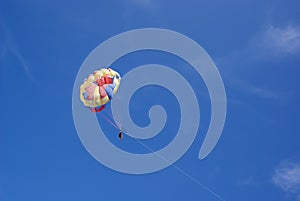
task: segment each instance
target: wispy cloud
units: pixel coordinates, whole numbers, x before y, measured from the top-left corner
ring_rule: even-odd
[[[295,196],[300,199],[300,163],[297,163],[289,161],[284,161],[276,168],[272,177],[272,181],[274,185],[278,187],[282,190],[288,194]]]
[[[249,66],[256,67],[252,64],[258,61],[285,59],[286,57],[293,56],[298,58],[300,54],[300,25],[294,24],[290,24],[283,26],[275,26],[270,24],[265,26],[261,29],[256,32],[253,36],[249,38],[248,43],[245,47],[229,53],[217,59],[217,63],[224,66],[238,66],[240,67]]]
[[[257,185],[257,183],[251,175],[250,177],[239,180],[238,180],[237,184],[240,186],[252,186]]]
[[[292,91],[286,90],[275,89],[271,87],[267,86],[262,86],[258,85],[255,79],[250,80],[242,79],[243,75],[239,75],[233,72],[227,73],[229,72],[226,72],[222,73],[224,81],[226,82],[228,88],[234,89],[240,93],[246,93],[251,96],[263,100],[273,101],[285,103],[283,102],[289,102],[293,96],[293,95]]]
[[[2,39],[1,54],[0,60],[1,58],[1,63],[3,64],[6,57],[6,55],[11,54],[19,63],[28,79],[35,83],[37,83],[36,79],[35,78],[30,71],[28,63],[19,49],[17,44],[9,30],[3,23],[0,23],[0,29],[2,33],[1,35]],[[1,67],[4,68],[4,66]]]
[[[28,63],[27,62],[20,51],[14,46],[9,46],[9,49],[12,54],[13,55],[14,55],[16,59],[17,59],[20,64],[20,65],[23,69],[26,75],[31,81],[36,82],[35,78],[34,77],[31,72],[30,72]]]
[[[280,56],[293,55],[300,53],[300,26],[293,24],[282,26],[275,26],[270,24],[264,27],[265,28],[250,40],[250,48],[252,48],[253,52],[256,52],[257,56],[263,56],[272,57],[282,55]]]
[[[241,49],[235,51],[216,59],[216,63],[222,72],[223,77],[230,87],[240,90],[261,98],[269,99],[278,101],[279,100],[289,100],[293,95],[292,91],[282,91],[266,86],[261,86],[241,78],[244,76],[248,77],[248,75],[243,75],[244,72],[249,73],[249,69],[255,72],[259,71],[263,73],[269,70],[260,65],[260,61],[267,61],[269,60],[273,62],[277,60],[295,58],[300,58],[300,26],[295,24],[287,24],[284,26],[276,26],[269,24],[256,32],[253,36],[249,38],[248,45]],[[244,68],[247,71],[243,71]]]

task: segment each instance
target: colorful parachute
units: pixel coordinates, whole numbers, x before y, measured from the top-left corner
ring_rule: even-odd
[[[102,69],[94,71],[94,73],[89,75],[88,77],[83,83],[80,87],[80,98],[83,103],[86,107],[88,107],[94,112],[98,112],[104,109],[105,104],[111,100],[113,96],[117,91],[119,87],[121,78],[118,72],[115,71],[110,68],[102,68]]]

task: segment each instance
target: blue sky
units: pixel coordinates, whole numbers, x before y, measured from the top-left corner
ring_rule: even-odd
[[[6,201],[27,200],[163,200],[283,200],[300,200],[299,98],[300,28],[300,4],[297,0],[279,1],[181,1],[135,0],[106,2],[102,1],[75,2],[65,1],[10,1],[0,0],[0,63],[1,93],[0,154],[0,200]],[[145,175],[132,175],[116,172],[100,164],[86,151],[77,134],[72,117],[72,93],[74,81],[81,64],[90,52],[100,43],[117,34],[134,29],[149,27],[169,29],[190,37],[204,48],[215,62],[223,79],[227,96],[227,117],[222,136],[212,153],[202,161],[197,158],[200,146],[208,127],[210,118],[210,107],[207,89],[199,76],[181,60],[171,55],[148,51],[132,53],[112,64],[122,75],[139,65],[157,63],[170,66],[188,79],[192,87],[199,89],[196,93],[201,109],[201,121],[197,137],[187,153],[172,166],[158,172]],[[146,126],[149,122],[147,114],[149,107],[154,104],[162,104],[170,116],[163,135],[144,142],[155,150],[160,149],[170,141],[178,118],[178,106],[173,96],[165,89],[154,87],[147,87],[138,91],[132,100],[131,115],[137,125]],[[144,148],[136,144],[127,136],[121,142],[112,134],[108,138],[117,146],[127,151],[145,152]],[[104,122],[98,115],[99,122],[107,132],[114,134],[118,131]],[[204,188],[201,184],[215,192],[221,199]],[[155,93],[161,98],[151,95]]]

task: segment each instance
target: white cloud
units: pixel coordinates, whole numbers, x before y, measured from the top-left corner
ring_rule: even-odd
[[[258,30],[256,34],[249,38],[248,45],[241,49],[237,50],[217,59],[216,62],[222,72],[222,76],[227,83],[232,87],[239,90],[247,92],[261,98],[269,99],[279,101],[289,101],[293,95],[293,91],[289,90],[280,90],[265,86],[259,86],[256,82],[246,81],[241,77],[245,76],[248,77],[250,68],[254,72],[260,71],[268,76],[267,72],[270,68],[264,68],[263,64],[257,62],[260,61],[271,61],[294,58],[300,58],[300,25],[292,24],[287,24],[284,26],[276,26],[269,24],[262,29]],[[243,68],[248,68],[246,71],[242,71]],[[248,74],[243,75],[244,72],[247,72]]]
[[[21,53],[17,48],[13,46],[9,46],[9,49],[12,55],[16,56],[15,57],[18,61],[22,67],[26,75],[31,81],[35,82],[35,79],[29,69],[29,67],[26,61]]]
[[[274,173],[272,177],[272,181],[274,185],[275,185],[281,189],[285,192],[291,194],[295,194],[297,198],[298,197],[300,196],[300,163],[296,163],[289,161],[284,161],[276,168]]]
[[[275,26],[270,24],[259,30],[253,36],[248,39],[248,45],[242,48],[235,51],[229,53],[217,59],[217,63],[221,66],[225,66],[227,71],[231,66],[236,66],[240,67],[245,66],[250,66],[254,64],[258,61],[273,60],[280,60],[290,56],[290,57],[299,58],[300,52],[300,24],[287,24],[284,26]]]
[[[4,24],[0,22],[0,29],[2,32],[3,40],[2,42],[1,53],[0,57],[1,61],[5,60],[6,55],[9,53],[17,60],[24,71],[25,75],[33,82],[37,84],[36,80],[32,74],[29,68],[29,66],[26,60],[23,55],[19,49],[17,44],[9,30]]]
[[[274,27],[275,26],[270,26],[267,30],[265,34],[265,40],[267,44],[268,45],[272,48],[275,48],[282,52],[289,53],[293,54],[293,53],[297,52],[300,48],[300,31],[299,27],[292,26],[288,26],[284,28]]]
[[[290,25],[282,26],[282,27],[271,25],[267,25],[264,30],[256,35],[250,42],[250,45],[253,49],[254,47],[253,52],[258,52],[256,53],[261,54],[263,55],[257,55],[260,56],[273,56],[283,55],[281,56],[289,55],[293,55],[300,52],[300,27],[296,25]]]

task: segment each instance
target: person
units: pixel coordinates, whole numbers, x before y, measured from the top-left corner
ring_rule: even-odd
[[[122,131],[120,131],[118,135],[120,140],[121,140],[123,136],[122,135]]]

